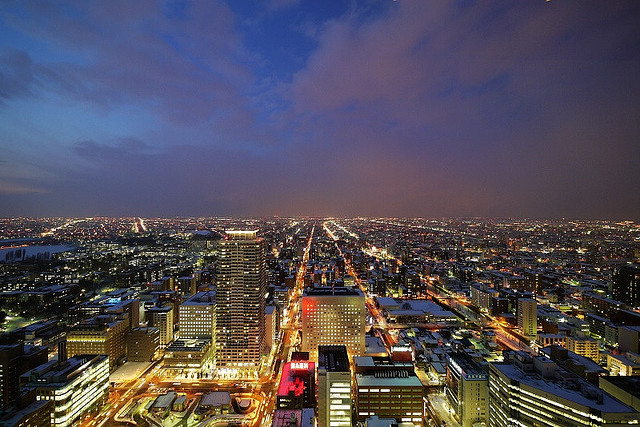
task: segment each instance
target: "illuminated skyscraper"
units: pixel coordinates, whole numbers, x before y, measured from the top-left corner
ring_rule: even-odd
[[[217,285],[217,363],[219,368],[239,372],[255,372],[259,369],[261,357],[265,350],[265,298],[267,290],[263,241],[256,236],[256,231],[227,231],[225,238],[219,242],[218,278]]]
[[[321,287],[306,290],[302,299],[302,351],[309,352],[313,361],[318,359],[318,345],[345,345],[350,355],[363,355],[365,347],[365,326],[366,318],[365,297],[360,289],[344,287]]]

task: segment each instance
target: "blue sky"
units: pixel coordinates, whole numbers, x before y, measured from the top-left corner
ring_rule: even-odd
[[[0,12],[0,216],[95,215],[235,215],[492,216],[638,219],[640,168],[640,8],[636,2],[527,2],[317,1],[275,0],[268,1],[2,2]]]

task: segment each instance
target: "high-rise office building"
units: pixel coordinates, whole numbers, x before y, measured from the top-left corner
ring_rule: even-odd
[[[345,345],[350,355],[357,356],[364,354],[365,346],[365,328],[366,316],[365,297],[360,289],[347,287],[320,287],[307,289],[304,293],[302,299],[302,351],[309,352],[313,361],[317,359],[319,345]]]
[[[267,290],[263,241],[257,237],[256,231],[227,231],[225,238],[219,242],[218,274],[216,299],[217,307],[217,331],[216,335],[217,363],[222,372],[250,374],[257,373],[262,356],[265,351],[265,298]]]
[[[277,341],[279,334],[279,326],[280,322],[279,309],[274,305],[269,305],[265,307],[265,345],[267,349],[271,350]]]
[[[640,306],[640,268],[635,266],[625,265],[615,271],[613,278],[612,295],[614,300],[621,301],[634,307]]]
[[[7,345],[0,345],[0,411],[15,406],[18,400],[20,394],[19,385],[19,376],[25,372],[47,361],[47,347],[26,345],[22,343],[16,343]]]
[[[518,301],[517,313],[518,327],[526,337],[537,337],[537,303],[534,299],[528,298],[520,298]]]
[[[446,373],[446,395],[451,405],[455,412],[455,417],[463,427],[470,427],[477,424],[482,424],[486,423],[488,411],[488,374],[483,367],[467,354],[462,352],[457,352],[448,354]]]
[[[174,340],[174,332],[173,328],[174,322],[174,307],[171,305],[163,305],[159,306],[155,306],[149,309],[147,315],[149,318],[149,325],[158,328],[160,332],[159,338],[159,342],[161,349],[167,346]]]
[[[318,426],[351,426],[352,416],[351,406],[352,402],[351,393],[351,377],[349,359],[346,348],[344,345],[318,347],[318,370],[317,374],[318,382]]]
[[[100,354],[109,355],[110,371],[115,371],[119,364],[126,356],[126,337],[129,330],[129,323],[127,318],[119,319],[109,316],[100,315],[75,326],[69,333],[67,337],[67,352],[69,356],[74,356],[80,354]]]
[[[216,322],[216,314],[215,291],[210,291],[206,292],[201,292],[194,295],[182,303],[179,308],[180,316],[180,326],[179,336],[181,340],[190,339],[215,340]]]

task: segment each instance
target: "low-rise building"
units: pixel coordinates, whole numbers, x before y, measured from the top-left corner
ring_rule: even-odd
[[[203,416],[204,414],[217,415],[229,413],[231,409],[231,397],[229,392],[223,391],[216,391],[214,392],[210,392],[203,395],[195,411],[197,417]]]
[[[99,407],[108,398],[109,376],[109,358],[105,355],[77,355],[59,363],[56,359],[48,362],[23,374],[20,378],[23,389],[35,391],[37,400],[51,400],[54,404],[54,410],[51,424],[55,427],[64,427],[72,425],[85,414]]]
[[[380,360],[377,364],[372,357],[359,357],[354,360],[356,367],[356,418],[359,422],[363,422],[368,418],[374,416],[394,418],[402,422],[410,422],[414,425],[422,425],[424,416],[423,385],[414,372],[412,363],[394,363],[388,358]]]
[[[571,373],[557,366],[555,362],[544,356],[533,357],[523,352],[510,352],[505,354],[505,362],[490,363],[489,382],[489,427],[504,427],[516,425],[536,425],[542,427],[562,425],[573,426],[583,425],[596,426],[617,426],[634,425],[640,423],[640,413],[631,407],[614,398],[609,394]]]
[[[173,404],[177,397],[177,393],[174,391],[170,391],[165,394],[158,396],[151,407],[151,411],[158,415],[160,417],[165,417],[173,406]]]
[[[208,371],[214,367],[213,346],[211,340],[176,340],[165,349],[163,364],[164,368],[168,369],[191,370],[195,374],[200,373],[203,371]]]
[[[640,375],[640,355],[634,353],[628,352],[623,354],[607,354],[607,368],[610,374],[614,376],[635,376]]]

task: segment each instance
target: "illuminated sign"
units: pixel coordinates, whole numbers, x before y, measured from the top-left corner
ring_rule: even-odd
[[[121,298],[119,297],[108,298],[108,304],[116,304],[121,302]]]
[[[298,362],[291,362],[291,369],[294,370],[303,370],[308,371],[308,362],[302,362],[296,361]]]

